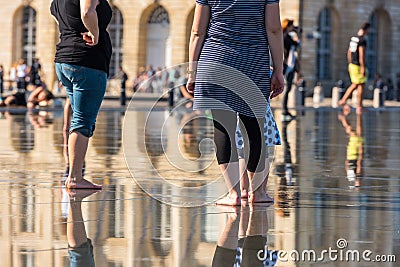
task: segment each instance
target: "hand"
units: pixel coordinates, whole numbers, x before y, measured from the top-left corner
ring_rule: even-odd
[[[189,76],[186,86],[186,88],[189,94],[193,95],[192,96],[194,95],[195,83],[195,78]]]
[[[86,45],[93,46],[97,45],[98,41],[98,36],[93,35],[91,32],[85,32],[80,34],[82,35],[84,41],[86,42]]]
[[[270,97],[271,99],[279,95],[283,92],[284,86],[284,80],[283,73],[274,71],[271,78],[271,93]]]
[[[366,76],[366,72],[365,67],[361,67],[360,70],[361,73],[364,78]]]

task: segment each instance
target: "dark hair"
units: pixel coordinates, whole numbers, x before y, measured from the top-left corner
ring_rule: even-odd
[[[283,32],[286,32],[287,28],[290,26],[294,25],[294,21],[290,19],[284,19],[282,22],[282,28]]]
[[[49,100],[54,99],[54,95],[49,90],[45,89],[43,89],[43,91],[45,94],[46,95],[46,99]]]
[[[364,30],[364,31],[369,29],[371,25],[370,24],[369,22],[365,22],[361,25],[360,29]]]

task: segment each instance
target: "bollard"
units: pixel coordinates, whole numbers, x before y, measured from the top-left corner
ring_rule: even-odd
[[[319,107],[319,105],[323,102],[324,96],[323,88],[320,82],[319,84],[318,82],[317,86],[314,87],[313,97],[313,101],[314,107]]]
[[[383,107],[384,105],[385,95],[383,90],[378,88],[376,88],[374,89],[373,98],[373,107],[376,108]]]
[[[338,106],[338,101],[341,99],[340,94],[340,90],[342,90],[338,87],[336,86],[332,88],[332,93],[331,104],[333,108],[337,108],[339,105]]]

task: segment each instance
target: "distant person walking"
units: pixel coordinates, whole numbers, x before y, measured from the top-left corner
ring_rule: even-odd
[[[26,86],[27,66],[24,59],[20,59],[16,67],[16,72],[17,86],[18,90],[22,90],[25,91],[26,87]]]
[[[69,164],[69,174],[65,184],[67,188],[76,188],[101,189],[101,185],[96,185],[82,177],[82,170],[89,139],[93,135],[96,119],[106,88],[107,78],[112,50],[110,37],[106,29],[112,17],[112,10],[107,0],[53,0],[51,4],[51,13],[58,23],[60,34],[60,43],[56,46],[55,65],[58,78],[65,87],[71,103],[72,117],[68,142]]]
[[[350,111],[350,107],[346,103],[348,99],[356,89],[358,90],[357,99],[357,113],[361,113],[363,105],[362,103],[363,99],[363,91],[365,84],[367,80],[368,74],[366,66],[366,51],[367,43],[365,38],[370,28],[370,23],[364,22],[361,26],[356,36],[352,36],[349,46],[347,54],[348,62],[348,69],[352,85],[347,89],[343,97],[339,100],[338,104],[343,107],[344,113],[348,114]]]
[[[300,40],[298,30],[294,25],[294,20],[286,19],[282,21],[282,27],[284,42],[284,73],[286,81],[286,89],[284,93],[283,102],[283,121],[289,121],[295,117],[295,116],[290,113],[288,109],[288,97],[292,87],[294,78],[296,72],[300,74],[300,63],[297,57],[297,50],[300,45]]]

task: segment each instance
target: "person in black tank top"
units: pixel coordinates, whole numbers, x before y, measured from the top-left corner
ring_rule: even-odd
[[[71,103],[72,113],[72,118],[69,130],[68,142],[69,162],[69,173],[65,183],[66,188],[85,189],[101,189],[101,187],[83,178],[82,170],[89,139],[93,134],[97,115],[104,96],[112,51],[111,40],[106,29],[111,20],[112,14],[112,9],[106,0],[52,0],[50,10],[57,22],[60,33],[60,41],[56,47],[55,61],[57,76],[65,88]]]
[[[358,114],[362,112],[363,89],[367,80],[367,71],[365,59],[366,55],[366,49],[367,43],[365,37],[368,33],[370,26],[369,22],[365,22],[360,28],[357,34],[357,36],[353,36],[350,41],[348,50],[347,54],[348,62],[349,63],[348,67],[350,78],[352,83],[343,96],[339,101],[338,104],[342,106],[344,114],[346,115],[350,113],[350,107],[346,103],[348,98],[352,95],[353,91],[357,89],[358,94],[357,97],[357,112]]]

